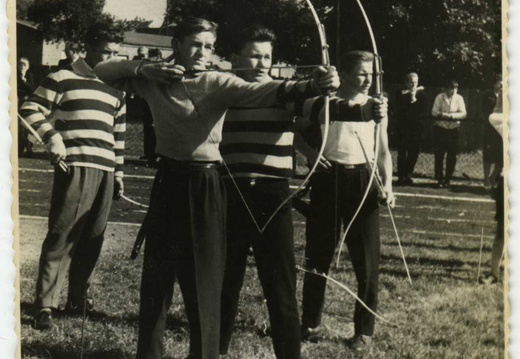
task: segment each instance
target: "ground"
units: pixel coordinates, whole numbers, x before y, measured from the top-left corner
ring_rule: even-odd
[[[434,189],[432,180],[420,179],[415,187],[397,187],[397,206],[393,212],[414,285],[409,284],[388,212],[381,209],[382,247],[379,314],[394,325],[377,320],[374,348],[365,358],[406,359],[504,358],[504,292],[501,284],[486,286],[477,284],[478,273],[489,268],[491,244],[495,229],[493,202],[480,184],[466,181],[456,182],[452,189]],[[83,358],[102,359],[134,358],[136,349],[138,312],[142,253],[135,262],[128,258],[145,209],[122,201],[115,201],[112,211],[103,252],[96,271],[92,295],[96,301],[96,314],[85,321],[83,337]],[[20,268],[22,343],[22,358],[80,358],[82,339],[82,319],[77,317],[58,316],[52,329],[43,333],[32,328],[32,305],[39,253],[46,230],[52,175],[51,167],[44,161],[36,159],[21,159],[19,164],[20,210]],[[230,350],[231,358],[274,358],[270,338],[261,333],[268,327],[268,316],[252,259],[250,257],[235,332]],[[353,333],[352,322],[354,299],[338,286],[331,284],[328,289],[322,328],[312,342],[304,343],[302,349],[303,358],[354,358],[344,343]],[[165,358],[184,358],[187,354],[188,328],[179,291],[177,285],[167,324]],[[154,170],[132,162],[126,166],[125,193],[132,199],[147,205]],[[332,270],[330,275],[354,290],[356,285],[348,255],[345,250],[339,267]],[[297,262],[303,266],[304,217],[294,211]],[[300,302],[303,273],[298,276],[298,298]]]

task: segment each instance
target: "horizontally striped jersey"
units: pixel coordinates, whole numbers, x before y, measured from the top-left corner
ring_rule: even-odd
[[[50,138],[58,133],[63,139],[67,152],[65,162],[70,166],[91,167],[111,172],[115,171],[117,176],[122,176],[123,172],[124,135],[126,127],[124,93],[114,89],[106,84],[96,77],[93,70],[81,59],[66,67],[49,75],[40,86],[21,107],[20,114],[39,134],[45,142]],[[49,120],[50,114],[55,119],[54,127]]]
[[[274,106],[267,108],[251,108],[231,107],[228,111],[224,121],[222,142],[220,144],[220,152],[230,171],[236,177],[258,177],[291,178],[293,174],[293,149],[294,127],[294,116],[287,111],[284,106]]]
[[[267,108],[253,108],[231,107],[226,115],[223,128],[223,137],[220,146],[220,151],[233,177],[246,177],[250,178],[259,177],[290,178],[293,176],[293,144],[294,138],[295,116],[299,117],[298,121],[308,121],[305,123],[299,122],[301,128],[307,127],[312,130],[311,126],[324,123],[323,113],[324,97],[318,97],[310,99],[292,102],[284,106],[274,106]],[[345,101],[334,96],[330,101],[330,121],[342,126],[348,124],[365,128],[370,119],[368,114],[364,114],[361,103]],[[228,173],[223,174],[227,177]]]

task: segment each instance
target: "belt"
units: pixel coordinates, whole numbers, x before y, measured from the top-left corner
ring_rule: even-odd
[[[288,181],[288,179],[286,178],[242,178],[238,177],[240,178],[234,178],[234,180],[237,184],[242,185],[248,185],[252,187],[253,187],[258,184],[271,183],[279,182],[284,181]],[[230,177],[225,179],[231,181]]]
[[[343,164],[331,161],[330,162],[333,167],[340,169],[346,170],[363,169],[367,169],[367,165],[366,163],[356,164]]]
[[[161,156],[160,159],[160,163],[161,163],[168,168],[185,169],[205,169],[216,168],[221,165],[219,161],[196,161],[180,160],[176,160]]]

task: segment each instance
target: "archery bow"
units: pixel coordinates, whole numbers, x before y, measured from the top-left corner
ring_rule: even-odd
[[[374,163],[365,192],[361,200],[359,205],[346,228],[344,233],[340,241],[336,264],[338,267],[344,243],[348,233],[355,220],[359,214],[367,198],[372,186],[375,176],[379,154],[380,140],[381,132],[380,123],[376,123],[375,128],[375,138],[374,159]],[[376,77],[375,88],[375,95],[381,99],[383,98],[382,69],[381,58],[379,55],[375,38],[370,22],[364,8],[359,0],[356,0],[364,19],[368,29],[372,45],[374,56],[374,68]]]
[[[390,218],[391,220],[396,238],[400,251],[406,271],[408,279],[411,285],[413,285],[411,277],[402,246],[393,215],[390,204],[387,201],[386,205],[388,209]],[[355,132],[356,135],[367,163],[371,169],[376,171],[375,175],[375,179],[381,195],[385,195],[384,186],[381,178],[375,167],[375,163],[373,165],[368,156],[364,146],[357,132]]]
[[[303,272],[315,275],[320,276],[331,282],[335,284],[346,291],[352,296],[365,308],[372,314],[384,322],[394,327],[397,327],[397,325],[387,320],[368,307],[353,291],[344,284],[323,273],[319,272],[315,270],[308,270],[300,266],[296,266],[297,269]]]
[[[330,92],[327,92],[324,97],[324,125],[322,139],[322,144],[317,156],[317,159],[298,188],[294,191],[278,206],[265,223],[263,227],[260,228],[260,233],[263,233],[269,224],[281,209],[287,203],[299,193],[305,187],[316,170],[325,149],[328,136],[330,120]],[[325,29],[324,25],[322,24],[314,7],[310,0],[306,0],[318,30],[320,41],[322,66],[327,68],[330,67],[330,58],[328,49],[329,47],[327,41]]]

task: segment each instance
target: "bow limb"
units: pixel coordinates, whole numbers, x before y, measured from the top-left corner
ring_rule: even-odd
[[[336,263],[336,266],[339,266],[340,259],[344,243],[346,239],[347,235],[355,220],[359,214],[367,198],[372,186],[375,177],[379,154],[381,131],[381,125],[376,122],[375,129],[374,167],[373,166],[365,192],[356,211],[355,212],[351,220],[347,226],[340,242]],[[381,57],[379,55],[375,38],[371,24],[364,8],[360,0],[356,0],[359,8],[362,14],[368,29],[373,50],[374,56],[374,68],[376,77],[375,88],[375,95],[381,99],[383,98],[382,71]]]
[[[377,318],[390,325],[397,328],[397,325],[389,321],[378,314],[367,306],[353,291],[344,284],[325,274],[315,270],[311,271],[304,268],[300,266],[295,267],[302,272],[311,274],[323,277],[328,281],[338,286],[344,290],[348,293],[353,297],[368,311]]]
[[[400,251],[406,271],[408,279],[411,285],[413,284],[410,273],[404,253],[401,242],[400,238],[390,205],[389,203],[386,204],[389,214],[393,227],[393,228]],[[364,146],[357,132],[355,132],[365,158],[368,165],[374,170],[374,166],[369,159]],[[384,186],[381,178],[376,171],[375,177],[379,190],[381,194],[385,194]]]
[[[330,93],[326,93],[324,97],[324,124],[322,140],[322,144],[318,153],[317,159],[298,188],[280,204],[267,220],[263,227],[260,228],[260,233],[263,233],[276,214],[305,187],[316,170],[322,156],[324,152],[328,137],[330,121]],[[310,0],[306,0],[318,30],[320,40],[322,65],[327,68],[330,66],[330,60],[326,35],[325,28],[323,24],[320,21],[316,11]]]

